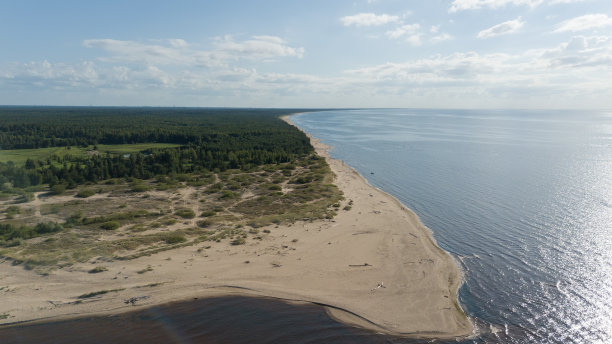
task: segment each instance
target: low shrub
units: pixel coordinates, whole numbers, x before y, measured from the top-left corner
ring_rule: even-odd
[[[206,228],[210,226],[212,223],[211,221],[207,220],[199,220],[201,221],[197,221],[197,223],[198,227],[202,228]]]
[[[14,240],[19,239],[27,239],[50,233],[54,233],[63,230],[63,226],[53,222],[49,222],[47,223],[40,223],[32,227],[23,225],[18,227],[9,223],[0,223],[0,240],[5,240],[4,246],[8,245],[17,246],[22,242]]]
[[[150,188],[150,187],[144,184],[143,184],[137,183],[139,184],[133,184],[131,188],[132,192],[145,192],[151,189]]]
[[[236,238],[230,242],[232,246],[233,245],[242,245],[246,243],[246,241],[243,237],[239,237],[237,238]]]
[[[66,185],[62,184],[55,184],[57,185],[53,185],[50,189],[51,194],[55,195],[59,195],[63,194],[66,190]]]
[[[168,244],[176,244],[184,242],[187,240],[184,235],[185,234],[181,233],[173,232],[174,233],[170,233],[166,236],[165,241]]]
[[[116,221],[110,221],[103,223],[101,226],[102,229],[107,230],[114,230],[120,227],[120,224]]]
[[[210,210],[202,212],[200,216],[203,217],[210,217],[216,215],[216,212],[212,210]]]
[[[0,247],[4,247],[8,248],[11,247],[15,247],[20,246],[23,242],[24,241],[20,238],[16,238],[14,239],[13,239],[6,241],[0,239]]]
[[[237,194],[234,192],[227,190],[223,190],[220,196],[219,195],[219,199],[233,199],[237,197]]]
[[[76,196],[80,198],[87,198],[92,196],[96,193],[94,190],[90,189],[83,189],[78,192]]]
[[[194,211],[190,209],[186,208],[182,208],[175,211],[175,215],[182,217],[182,218],[191,219],[195,218],[196,215]]]
[[[109,270],[105,267],[101,266],[98,266],[88,271],[88,273],[92,274],[104,272]]]
[[[153,267],[150,265],[148,265],[147,268],[145,268],[136,272],[139,274],[143,274],[147,272],[153,271]]]
[[[16,206],[12,205],[14,206],[9,206],[6,210],[7,215],[13,215],[18,214],[22,211],[21,210],[18,206]]]
[[[34,228],[34,232],[38,234],[42,234],[59,232],[63,229],[62,225],[58,224],[54,222],[50,222],[46,223],[41,223],[37,224]]]

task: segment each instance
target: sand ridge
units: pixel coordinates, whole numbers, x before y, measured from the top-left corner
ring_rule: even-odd
[[[331,315],[341,321],[385,333],[423,338],[450,338],[470,336],[474,328],[457,301],[457,290],[461,282],[461,274],[452,257],[437,246],[429,231],[412,212],[391,196],[369,185],[363,177],[342,162],[330,158],[325,145],[311,137],[311,141],[318,154],[326,158],[336,176],[335,183],[352,203],[350,210],[340,210],[334,219],[265,227],[272,232],[261,241],[249,241],[246,245],[232,246],[225,242],[200,244],[126,261],[103,262],[108,271],[95,274],[86,273],[95,265],[85,263],[58,270],[47,276],[42,276],[7,261],[0,263],[0,316],[0,324],[46,319],[55,319],[85,315],[118,313],[167,302],[232,294],[272,297],[291,301],[310,302],[326,306]],[[80,300],[79,295],[98,291],[108,292]]]

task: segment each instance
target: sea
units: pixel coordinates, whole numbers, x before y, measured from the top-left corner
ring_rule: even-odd
[[[332,147],[331,156],[344,161],[366,177],[371,184],[391,194],[417,213],[425,225],[431,229],[438,245],[455,257],[463,270],[465,281],[459,292],[460,303],[478,325],[481,335],[467,342],[534,343],[612,343],[612,111],[443,110],[407,109],[318,111],[294,116],[291,120],[304,130]]]
[[[295,115],[291,119],[298,127],[329,145],[331,156],[342,160],[362,174],[371,184],[391,194],[417,213],[441,247],[452,255],[463,272],[464,282],[459,290],[459,302],[478,329],[475,335],[458,343],[612,343],[612,111],[371,109],[309,112]],[[93,317],[0,329],[0,337],[9,343],[43,342],[110,343],[412,343],[430,342],[387,336],[341,324],[329,317],[321,307],[288,304],[273,300],[242,297],[225,297],[187,301],[110,317]]]

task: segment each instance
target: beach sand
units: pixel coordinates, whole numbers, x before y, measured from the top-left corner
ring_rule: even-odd
[[[457,302],[457,290],[461,282],[461,273],[452,257],[437,246],[429,230],[420,221],[416,215],[391,196],[369,185],[363,177],[342,162],[329,157],[326,146],[311,137],[312,143],[318,154],[326,158],[336,176],[335,183],[353,203],[350,210],[339,210],[335,219],[265,227],[272,232],[261,241],[248,241],[246,245],[232,246],[226,242],[201,244],[177,249],[131,260],[79,264],[56,270],[45,277],[6,260],[0,264],[0,324],[57,319],[98,314],[114,314],[174,301],[228,295],[266,296],[294,302],[309,302],[326,306],[330,315],[343,322],[384,333],[420,338],[452,338],[470,336],[473,332],[473,326]],[[87,272],[97,265],[104,265],[108,270],[94,275]],[[79,295],[107,290],[94,297],[79,299]]]

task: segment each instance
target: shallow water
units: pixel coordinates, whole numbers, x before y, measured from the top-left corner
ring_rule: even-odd
[[[612,341],[612,116],[605,112],[409,110],[398,109],[330,111],[298,115],[292,119],[298,126],[333,147],[332,156],[343,160],[355,168],[374,185],[392,194],[415,211],[432,231],[440,246],[457,257],[465,271],[466,282],[460,290],[460,300],[469,315],[489,324],[482,331],[491,332],[475,342],[536,343],[607,343]]]
[[[75,344],[90,343],[100,344],[145,343],[149,344],[158,343],[230,343],[234,344],[269,343],[372,343],[412,343],[408,340],[375,334],[371,332],[348,327],[329,318],[322,307],[311,305],[297,306],[271,299],[242,297],[221,297],[173,303],[124,314],[111,316],[85,317],[77,319],[38,324],[25,324],[12,328],[0,327],[0,343],[6,344],[55,343]]]

